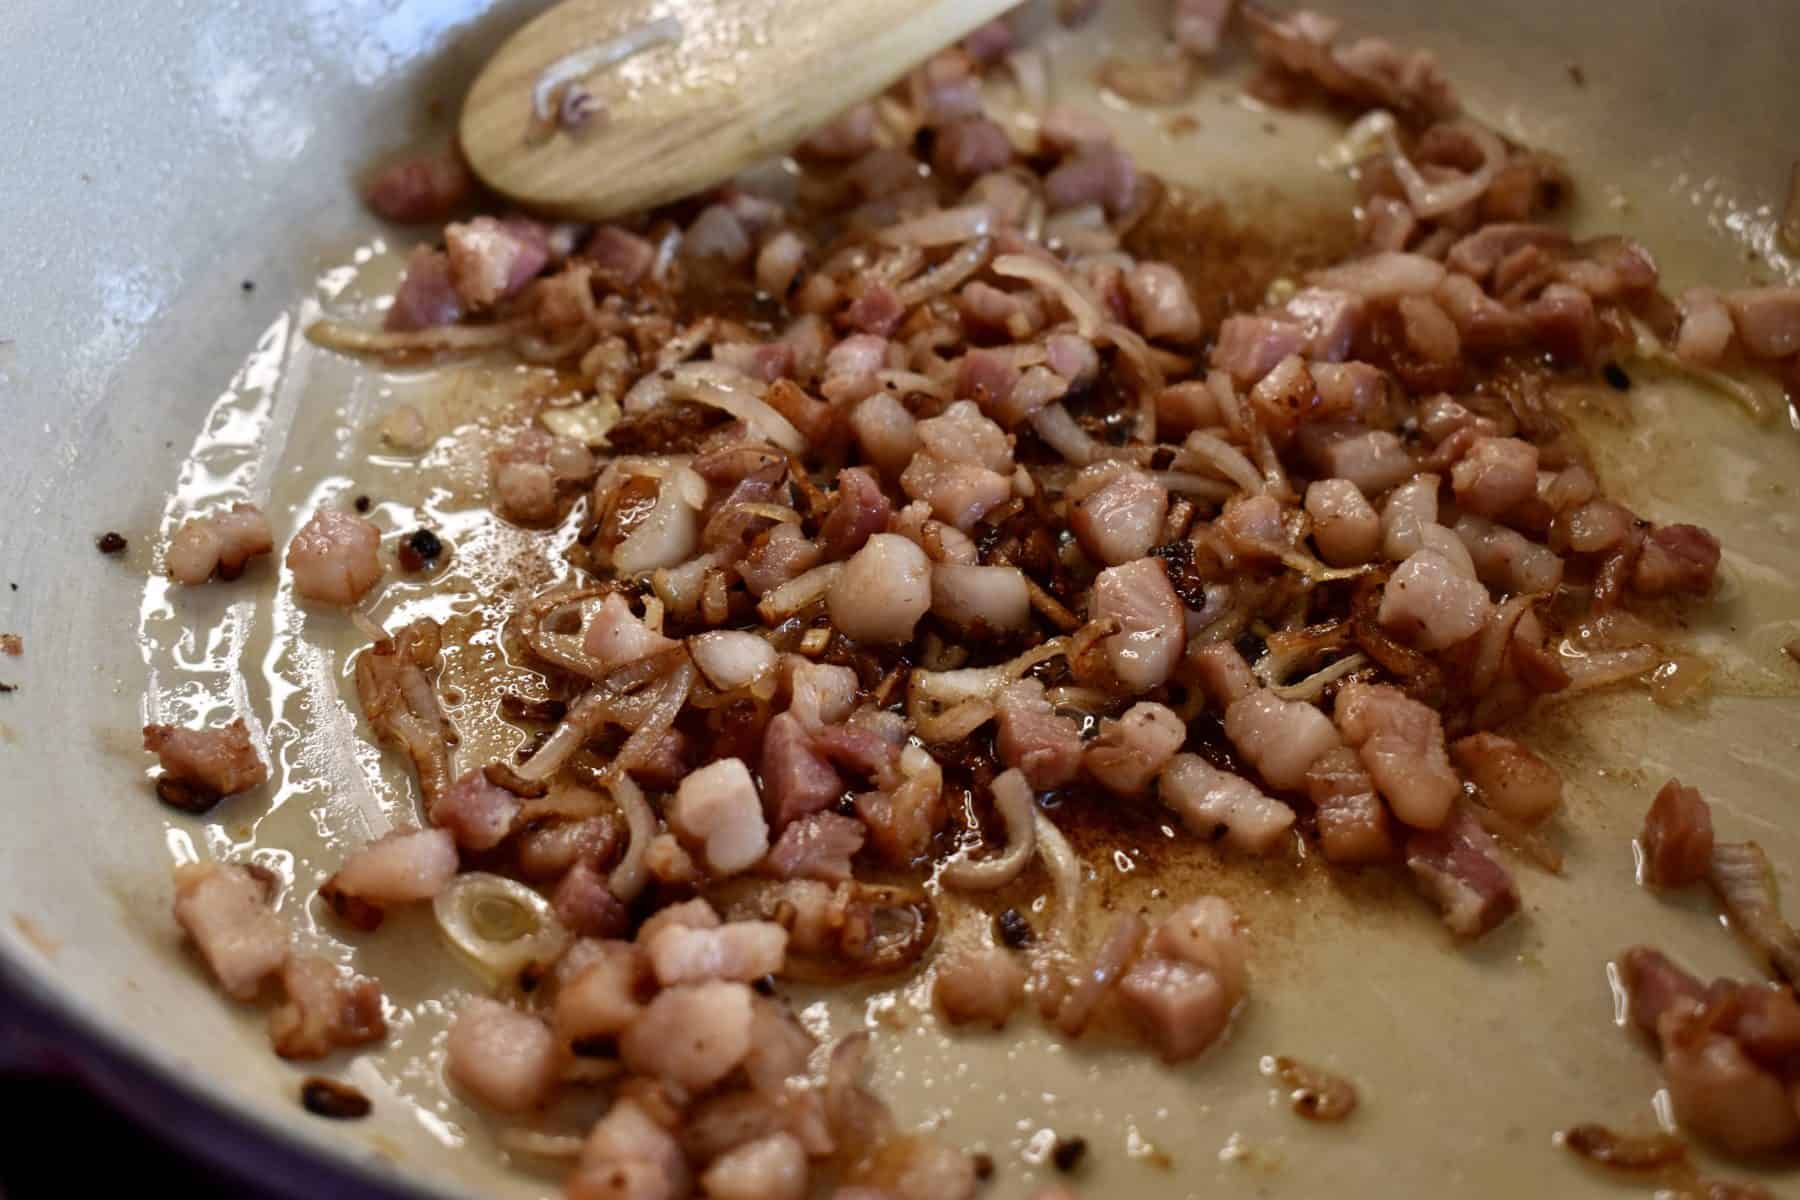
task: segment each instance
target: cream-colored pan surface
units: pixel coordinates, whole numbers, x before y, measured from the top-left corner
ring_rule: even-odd
[[[359,734],[346,664],[359,639],[340,617],[296,604],[284,573],[263,565],[235,584],[180,592],[152,577],[152,548],[192,504],[248,497],[266,505],[282,542],[316,505],[367,495],[386,530],[433,523],[455,547],[451,569],[428,586],[389,577],[374,612],[386,624],[429,611],[463,629],[443,679],[471,753],[513,748],[491,711],[497,690],[527,675],[492,635],[511,598],[558,575],[562,542],[483,521],[485,446],[555,381],[502,363],[390,373],[312,348],[300,330],[320,313],[367,317],[409,244],[359,211],[352,175],[375,151],[434,128],[429,100],[453,101],[482,49],[528,12],[356,3],[301,6],[273,20],[246,6],[196,6],[107,48],[72,14],[33,4],[1,54],[20,93],[0,199],[11,233],[0,253],[0,404],[11,421],[1,452],[0,628],[24,634],[25,656],[0,662],[0,787],[12,821],[0,850],[0,945],[73,1012],[287,1136],[435,1189],[520,1197],[551,1191],[554,1176],[504,1159],[488,1123],[446,1091],[439,1074],[446,1013],[475,981],[442,946],[428,920],[399,920],[351,943],[309,899],[349,847],[416,813],[411,780]],[[1090,1196],[1579,1196],[1617,1190],[1552,1143],[1556,1130],[1583,1120],[1648,1130],[1660,1119],[1654,1057],[1617,1023],[1606,963],[1628,944],[1653,942],[1701,972],[1746,976],[1758,969],[1702,898],[1662,900],[1635,885],[1632,838],[1653,789],[1673,773],[1712,796],[1722,836],[1760,840],[1788,883],[1800,858],[1800,668],[1780,648],[1800,635],[1800,439],[1778,401],[1759,419],[1725,398],[1631,363],[1632,389],[1568,395],[1608,485],[1645,516],[1712,527],[1726,545],[1721,589],[1684,638],[1712,673],[1699,698],[1669,710],[1638,686],[1541,710],[1523,729],[1569,781],[1555,836],[1568,858],[1560,877],[1514,862],[1526,903],[1521,917],[1473,948],[1458,948],[1403,883],[1326,871],[1317,862],[1246,863],[1198,846],[1087,842],[1091,901],[1158,912],[1195,891],[1219,891],[1240,904],[1255,938],[1253,999],[1225,1045],[1176,1070],[1101,1034],[1071,1047],[1020,1016],[1004,1034],[947,1032],[929,1010],[927,976],[894,990],[797,997],[820,1035],[873,1029],[879,1084],[902,1118],[994,1156],[993,1196],[1019,1196],[1056,1173],[1045,1160],[1056,1136],[1088,1142],[1075,1183]],[[1671,286],[1795,278],[1772,238],[1800,116],[1790,70],[1800,33],[1783,6],[1384,3],[1334,5],[1363,28],[1437,47],[1474,110],[1517,138],[1567,155],[1578,183],[1577,225],[1642,238]],[[1342,129],[1320,116],[1265,112],[1243,98],[1227,62],[1179,109],[1134,110],[1092,86],[1099,61],[1144,56],[1161,33],[1161,3],[1116,0],[1095,28],[1049,42],[1056,96],[1105,113],[1142,163],[1219,207],[1190,252],[1226,278],[1232,263],[1330,239],[1348,218],[1350,184],[1322,161]],[[383,980],[394,1006],[389,1047],[329,1065],[376,1101],[368,1122],[326,1127],[298,1110],[295,1071],[271,1057],[259,1017],[227,1006],[180,948],[167,910],[169,865],[196,856],[254,856],[290,881],[283,904],[308,939]],[[195,819],[169,816],[151,797],[135,732],[145,719],[194,723],[233,715],[265,734],[277,771],[270,787]],[[1344,1125],[1310,1125],[1292,1114],[1258,1062],[1282,1053],[1353,1079],[1364,1103]],[[391,456],[375,429],[403,401],[420,407],[441,439],[423,458]],[[95,555],[91,535],[115,527],[132,539],[122,563]],[[1800,1184],[1776,1172],[1707,1163],[1712,1174],[1757,1175],[1783,1195]],[[946,899],[949,938],[970,932]],[[538,1124],[577,1126],[576,1108]]]

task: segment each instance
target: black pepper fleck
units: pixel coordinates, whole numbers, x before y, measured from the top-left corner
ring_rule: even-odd
[[[1030,924],[1016,908],[1007,908],[996,917],[998,936],[1003,944],[1012,949],[1021,949],[1031,944],[1034,939],[1034,932]]]
[[[1577,87],[1585,87],[1587,82],[1585,71],[1579,63],[1570,63],[1567,67],[1568,78]]]
[[[1059,1137],[1054,1144],[1051,1153],[1051,1160],[1057,1170],[1066,1173],[1073,1172],[1083,1161],[1087,1153],[1088,1145],[1085,1138],[1079,1137],[1065,1139]]]
[[[443,543],[434,533],[427,529],[421,528],[406,536],[400,544],[397,554],[401,567],[410,572],[415,572],[433,567],[443,552]]]
[[[766,997],[770,997],[776,995],[776,986],[772,975],[765,975],[754,980],[751,985],[757,993]]]
[[[356,496],[353,502],[353,506],[358,513],[367,513],[370,509],[372,503],[370,497],[365,494]]]
[[[1631,386],[1631,380],[1625,371],[1617,363],[1609,362],[1602,369],[1602,375],[1607,384],[1617,391],[1627,391]]]
[[[254,292],[256,286],[253,280],[246,279],[241,282],[241,290],[246,293]]]
[[[108,531],[96,538],[96,548],[104,555],[117,555],[123,553],[128,545],[127,539],[115,531]]]
[[[307,1112],[330,1119],[359,1119],[368,1115],[372,1109],[371,1102],[357,1089],[334,1080],[315,1076],[304,1080],[301,1089],[301,1101]]]
[[[16,692],[18,689],[16,685],[0,683],[0,694],[8,694]]]
[[[985,1152],[979,1152],[972,1156],[972,1163],[976,1180],[984,1182],[992,1178],[995,1172],[995,1162],[992,1156]]]

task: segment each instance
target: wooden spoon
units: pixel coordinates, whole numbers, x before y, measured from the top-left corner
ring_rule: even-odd
[[[461,147],[475,172],[495,190],[534,209],[590,220],[605,219],[700,191],[793,144],[843,110],[881,91],[913,66],[1016,4],[1016,0],[565,0],[517,32],[486,65],[466,98],[460,124]],[[556,115],[585,105],[590,114],[571,131]]]

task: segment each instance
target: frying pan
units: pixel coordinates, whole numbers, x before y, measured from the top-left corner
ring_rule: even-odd
[[[23,635],[24,657],[1,660],[0,769],[8,827],[0,843],[0,959],[15,1057],[78,1074],[155,1127],[280,1194],[543,1195],[549,1178],[508,1168],[482,1122],[436,1082],[447,997],[468,986],[421,923],[384,931],[357,954],[398,1003],[393,1051],[323,1064],[376,1101],[367,1121],[327,1124],[295,1103],[299,1071],[270,1055],[260,1017],[224,1002],[181,948],[168,914],[170,861],[190,853],[251,853],[294,881],[283,909],[310,928],[304,900],[338,854],[408,802],[401,773],[351,739],[337,621],[292,609],[269,566],[240,583],[173,596],[145,583],[178,477],[187,495],[235,489],[269,502],[280,543],[330,487],[382,486],[390,527],[422,493],[414,474],[329,431],[370,419],[415,381],[311,352],[294,333],[302,309],[378,294],[407,238],[374,222],[355,200],[355,173],[382,152],[443,132],[474,66],[534,5],[356,0],[103,7],[14,0],[3,32],[0,287],[0,629]],[[1605,961],[1628,943],[1651,940],[1703,973],[1749,975],[1755,968],[1701,902],[1663,902],[1634,887],[1630,837],[1654,784],[1674,772],[1714,796],[1725,836],[1756,836],[1782,868],[1799,861],[1799,669],[1778,653],[1800,630],[1794,479],[1800,453],[1784,413],[1758,423],[1720,399],[1643,371],[1627,398],[1593,402],[1588,427],[1608,483],[1647,516],[1708,524],[1727,546],[1721,596],[1695,617],[1690,640],[1716,664],[1709,696],[1668,712],[1634,689],[1545,712],[1526,732],[1569,777],[1563,877],[1522,871],[1524,918],[1473,949],[1458,950],[1401,888],[1244,868],[1233,877],[1258,939],[1254,1004],[1225,1047],[1175,1073],[1113,1045],[1060,1046],[1019,1021],[1007,1036],[946,1036],[925,1013],[919,986],[806,1010],[821,1028],[878,1027],[880,1085],[909,1124],[932,1124],[998,1160],[994,1195],[1024,1194],[1053,1135],[1088,1139],[1083,1185],[1091,1194],[1208,1195],[1603,1194],[1613,1189],[1552,1146],[1553,1131],[1578,1120],[1648,1128],[1658,1078],[1650,1055],[1614,1024]],[[1472,109],[1521,140],[1564,153],[1576,167],[1582,228],[1622,230],[1653,246],[1669,286],[1794,278],[1772,235],[1800,125],[1800,31],[1787,0],[1457,3],[1372,0],[1318,6],[1438,52]],[[1198,127],[1172,133],[1165,114],[1116,113],[1126,144],[1170,177],[1280,217],[1264,179],[1304,206],[1344,200],[1313,160],[1333,135],[1320,119],[1254,112],[1223,78],[1206,82],[1192,107]],[[154,803],[135,732],[147,717],[222,715],[241,710],[275,740],[282,791],[190,820]],[[1279,1052],[1329,1066],[1359,1083],[1365,1110],[1343,1128],[1304,1126],[1257,1075],[1259,1057]],[[1096,107],[1080,81],[1101,54],[1141,52],[1161,29],[1161,4],[1111,0],[1101,24],[1069,43],[1062,87]],[[1127,895],[1133,861],[1124,855],[1096,881]],[[93,538],[115,528],[131,541],[121,559],[102,558]]]

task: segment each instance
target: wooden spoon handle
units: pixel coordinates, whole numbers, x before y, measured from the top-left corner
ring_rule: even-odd
[[[529,206],[580,219],[603,219],[671,200],[717,183],[755,162],[790,146],[843,109],[882,90],[915,64],[1011,7],[1017,0],[566,0],[518,32],[487,65],[467,96],[460,123],[461,146],[472,167],[492,188]],[[671,17],[680,24],[679,40],[653,46],[582,80],[603,112],[577,132],[534,128],[532,90],[548,67],[575,52]]]

